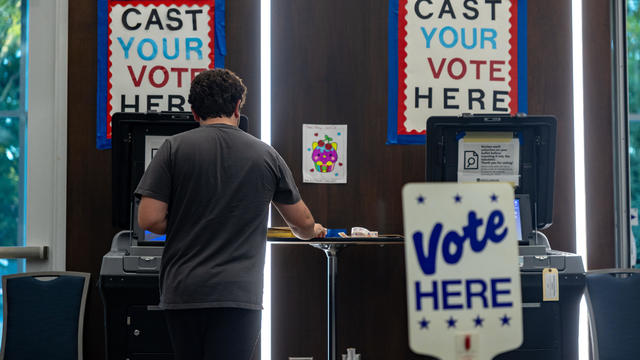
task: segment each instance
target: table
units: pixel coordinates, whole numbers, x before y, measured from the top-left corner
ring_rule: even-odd
[[[340,249],[344,248],[351,245],[398,245],[404,243],[404,238],[399,236],[387,237],[382,236],[375,238],[370,237],[364,238],[317,238],[309,240],[303,240],[295,238],[268,238],[269,243],[274,244],[284,244],[309,245],[321,250],[326,254],[327,258],[327,329],[328,333],[327,350],[327,360],[336,360],[337,355],[336,350],[335,293],[335,289],[337,270],[337,255]]]

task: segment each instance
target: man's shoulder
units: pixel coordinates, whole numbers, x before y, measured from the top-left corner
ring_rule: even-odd
[[[233,148],[251,152],[259,156],[275,160],[280,158],[278,152],[270,145],[250,134],[238,129],[232,129],[224,128],[222,133],[218,134],[227,139],[224,143]],[[174,148],[185,146],[189,147],[198,144],[202,144],[203,138],[208,138],[207,134],[210,128],[198,127],[172,136],[168,138],[169,141]]]
[[[274,159],[279,158],[279,154],[272,146],[257,138],[252,135],[245,133],[242,139],[242,146],[248,150],[249,149],[253,150],[256,154],[267,158]]]

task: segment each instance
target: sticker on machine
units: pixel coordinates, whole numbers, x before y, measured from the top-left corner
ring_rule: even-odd
[[[469,132],[461,135],[458,144],[458,182],[483,182],[487,181],[500,182],[508,182],[515,186],[519,185],[520,142],[518,138],[514,138],[512,132]]]

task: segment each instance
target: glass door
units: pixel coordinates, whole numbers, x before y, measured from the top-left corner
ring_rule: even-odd
[[[26,30],[26,0],[0,0],[0,246],[24,246],[25,182],[25,175],[26,143],[25,139],[26,125]],[[0,276],[25,271],[25,259],[0,259]],[[2,326],[2,312],[0,308],[0,331]],[[0,287],[0,306],[3,301]]]

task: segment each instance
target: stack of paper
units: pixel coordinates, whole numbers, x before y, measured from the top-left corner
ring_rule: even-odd
[[[295,238],[295,235],[294,235],[289,227],[270,227],[269,229],[268,227],[267,237],[270,238]]]

